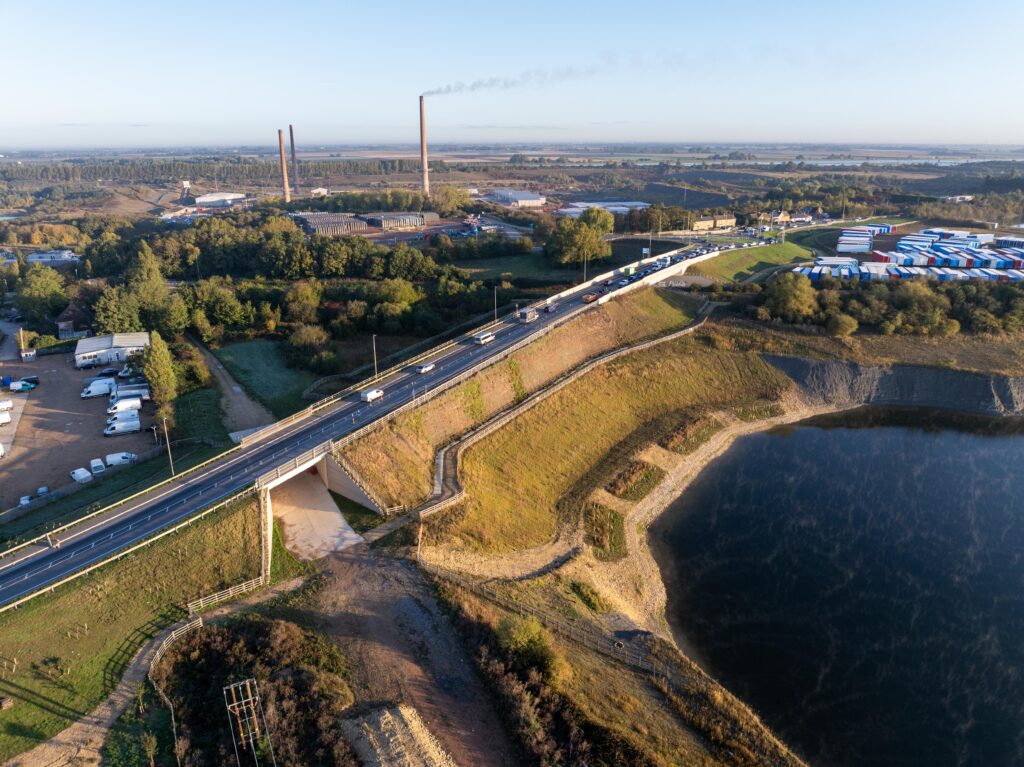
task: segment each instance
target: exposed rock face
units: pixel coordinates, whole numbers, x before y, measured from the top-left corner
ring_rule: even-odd
[[[989,416],[1024,416],[1024,378],[999,375],[988,375],[926,367],[899,365],[889,367],[865,366],[849,362],[812,360],[804,358],[764,355],[764,359],[793,380],[801,387],[802,393],[811,403],[840,407],[855,405],[907,406],[944,409]]]

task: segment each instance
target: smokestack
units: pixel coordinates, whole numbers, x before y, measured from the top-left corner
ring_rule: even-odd
[[[297,195],[299,192],[299,176],[298,171],[296,149],[293,126],[289,125],[290,142],[292,166],[292,170],[294,185],[293,187]]]
[[[283,129],[278,129],[279,143],[280,162],[284,197],[285,204],[290,203],[291,199],[286,159],[283,136]]]
[[[425,123],[424,96],[419,96],[420,120],[420,133],[422,176],[422,189],[424,194],[429,197],[430,193],[429,182],[429,177]]]

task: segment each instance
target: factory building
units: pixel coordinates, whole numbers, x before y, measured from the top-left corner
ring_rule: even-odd
[[[490,192],[485,196],[488,200],[497,204],[513,208],[538,208],[544,206],[546,202],[546,197],[533,192],[507,189],[498,189]]]
[[[367,222],[350,214],[325,212],[305,212],[294,214],[293,217],[308,234],[332,237],[344,236],[369,229]]]
[[[76,368],[90,367],[125,362],[133,355],[143,352],[150,344],[150,334],[146,332],[133,332],[131,333],[119,333],[80,339],[77,344],[74,355]]]
[[[734,216],[713,216],[711,217],[700,217],[695,220],[693,226],[693,231],[701,232],[702,231],[709,231],[723,229],[730,229],[736,227],[736,220]]]
[[[437,213],[428,211],[420,212],[385,212],[361,215],[362,219],[371,226],[380,228],[385,231],[420,228],[437,222],[441,219]]]
[[[652,207],[649,203],[637,201],[603,201],[599,202],[575,202],[571,203],[566,207],[555,211],[559,215],[577,217],[589,208],[598,207],[603,209],[615,215],[624,215],[628,213],[632,210],[640,210]]]
[[[219,192],[197,196],[195,199],[195,205],[201,207],[232,207],[246,200],[246,195],[241,193]]]

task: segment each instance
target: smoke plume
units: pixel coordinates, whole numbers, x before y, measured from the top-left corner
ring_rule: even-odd
[[[547,85],[564,82],[583,80],[595,77],[607,71],[609,66],[594,65],[584,68],[570,66],[552,69],[531,69],[516,76],[504,77],[494,77],[465,82],[459,81],[425,91],[422,96],[438,96],[494,90],[507,90],[536,85]]]

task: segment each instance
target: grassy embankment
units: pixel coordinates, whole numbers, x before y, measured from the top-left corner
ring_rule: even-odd
[[[388,504],[416,505],[430,495],[433,487],[434,455],[438,448],[589,359],[613,348],[678,329],[692,321],[695,305],[692,299],[670,291],[644,290],[610,302],[552,331],[537,341],[410,413],[401,416],[345,449],[348,458]]]
[[[0,614],[0,655],[10,663],[17,658],[17,673],[5,673],[0,681],[0,695],[13,698],[14,707],[0,713],[0,762],[43,742],[91,710],[117,685],[126,666],[140,646],[166,626],[184,617],[184,602],[258,575],[260,566],[258,514],[249,502],[241,502],[100,570],[30,601],[17,610]],[[287,578],[304,569],[285,549],[275,532],[275,578]]]
[[[748,249],[740,249],[717,255],[708,261],[696,264],[688,272],[703,275],[720,281],[739,281],[755,278],[758,273],[786,264],[810,260],[814,256],[811,251],[792,241]]]
[[[226,345],[214,351],[216,357],[247,392],[280,419],[310,405],[300,395],[318,377],[310,372],[287,367],[277,343],[266,338]]]

